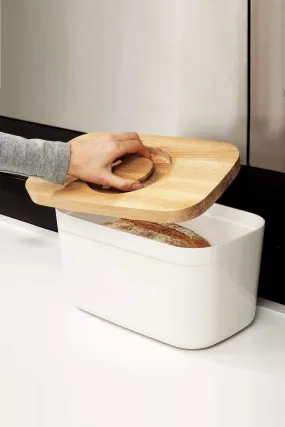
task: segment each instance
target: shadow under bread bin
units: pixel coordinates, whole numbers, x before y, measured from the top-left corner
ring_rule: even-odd
[[[140,136],[144,143],[151,148],[154,167],[151,175],[147,175],[144,189],[130,193],[123,193],[91,186],[81,181],[67,182],[65,186],[51,184],[36,178],[28,178],[27,189],[33,201],[39,204],[55,207],[63,259],[65,277],[73,305],[121,326],[174,346],[187,349],[198,349],[213,345],[240,331],[251,323],[255,317],[257,291],[265,220],[253,214],[214,204],[237,175],[239,168],[239,153],[235,147],[226,143],[151,136]],[[149,221],[180,224],[193,230],[212,243],[210,248],[180,248],[102,226],[106,222],[120,217]],[[77,139],[84,140],[85,134]],[[104,134],[92,134],[99,137]]]

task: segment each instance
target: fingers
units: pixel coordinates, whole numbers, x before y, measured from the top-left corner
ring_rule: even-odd
[[[124,179],[119,177],[115,175],[110,171],[106,170],[104,174],[101,178],[103,185],[106,186],[112,187],[122,191],[133,191],[138,190],[142,188],[142,184],[139,182]]]
[[[138,154],[142,156],[150,159],[152,157],[148,148],[144,146],[138,134],[134,132],[125,132],[127,133],[121,133],[113,136],[119,143],[118,145],[119,149],[119,156],[122,156],[126,154]]]
[[[118,158],[123,156],[127,154],[138,154],[142,156],[142,157],[151,158],[151,155],[149,149],[145,146],[144,146],[140,140],[126,140],[118,142],[117,146],[117,150],[116,157]]]
[[[133,140],[137,140],[141,142],[140,138],[138,134],[134,132],[124,132],[126,133],[122,133],[114,135],[114,136],[118,141]]]

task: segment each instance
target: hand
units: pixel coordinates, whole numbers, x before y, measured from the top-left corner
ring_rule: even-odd
[[[97,138],[92,138],[82,141],[71,141],[71,156],[68,174],[75,177],[88,182],[111,187],[124,191],[131,191],[140,189],[142,186],[140,182],[128,180],[119,177],[112,174],[111,165],[117,159],[127,154],[136,153],[146,158],[150,158],[150,153],[147,147],[143,145],[139,137],[136,133],[123,133],[115,135],[110,135]]]

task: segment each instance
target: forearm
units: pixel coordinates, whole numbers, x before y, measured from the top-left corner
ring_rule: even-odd
[[[45,141],[37,139],[28,140],[20,137],[3,133],[0,132],[0,172],[14,173],[26,176],[35,176],[56,183],[63,183],[70,164],[70,147],[69,143]]]

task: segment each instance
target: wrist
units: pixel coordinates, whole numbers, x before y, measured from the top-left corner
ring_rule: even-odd
[[[76,177],[78,174],[78,168],[79,168],[77,152],[77,144],[74,142],[70,141],[69,143],[70,149],[70,160],[69,164],[68,175],[70,175]]]

